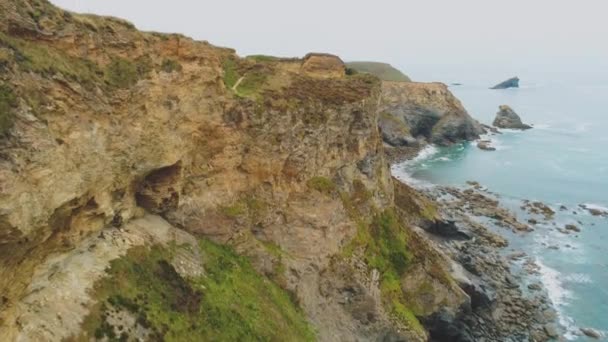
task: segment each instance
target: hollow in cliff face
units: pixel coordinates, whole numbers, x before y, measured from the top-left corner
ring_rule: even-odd
[[[181,162],[152,171],[136,187],[136,193],[135,193],[137,205],[153,213],[159,214],[163,214],[176,209],[179,203],[180,186],[181,175],[182,171]]]

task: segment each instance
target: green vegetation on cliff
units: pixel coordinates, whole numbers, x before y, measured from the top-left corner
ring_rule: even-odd
[[[330,194],[337,189],[334,183],[329,179],[325,177],[323,177],[317,176],[312,178],[307,182],[307,186],[312,189],[316,190],[322,193],[329,194]]]
[[[372,208],[370,213],[366,213],[360,209],[369,201],[369,194],[361,184],[355,187],[352,194],[340,193],[345,208],[358,225],[357,234],[345,249],[345,253],[347,257],[357,254],[361,255],[368,266],[377,270],[380,274],[380,288],[384,305],[396,320],[409,329],[419,332],[425,331],[409,305],[401,288],[401,279],[415,260],[415,253],[410,249],[408,235],[404,226],[393,208],[388,208],[382,211]]]
[[[138,77],[138,70],[136,64],[126,59],[122,58],[116,58],[107,66],[105,76],[106,80],[110,85],[121,88],[126,88],[132,86],[137,83]]]
[[[147,340],[182,341],[232,341],[255,340],[280,341],[312,341],[315,337],[302,313],[291,300],[289,296],[275,284],[255,271],[246,258],[237,255],[227,247],[218,245],[202,239],[199,246],[204,268],[204,275],[192,278],[184,278],[174,268],[170,261],[180,248],[193,248],[197,247],[174,246],[169,248],[157,246],[151,248],[141,247],[132,248],[126,256],[114,261],[108,271],[109,276],[97,283],[94,292],[99,301],[83,324],[84,333],[80,339],[85,340],[92,336],[99,339],[106,337],[110,340],[125,340],[137,331],[147,331]],[[134,317],[138,328],[117,325],[111,320],[121,310]]]
[[[182,66],[176,61],[172,59],[164,59],[161,66],[161,70],[168,73],[174,72],[178,72],[182,70]]]
[[[61,74],[69,80],[76,81],[86,86],[100,81],[100,75],[101,71],[97,65],[91,61],[85,59],[72,57],[59,50],[40,42],[32,42],[22,39],[7,36],[0,32],[0,47],[4,47],[12,50],[12,55],[20,70],[27,72],[34,72],[46,76],[51,76],[57,74]]]
[[[368,73],[376,76],[384,81],[411,82],[411,79],[400,71],[389,64],[385,63],[375,62],[349,62],[345,64],[347,67],[356,71],[360,73]]]
[[[8,86],[4,84],[0,84],[0,135],[4,134],[12,127],[13,123],[13,107],[15,107],[17,103],[16,97],[13,93],[12,89]]]

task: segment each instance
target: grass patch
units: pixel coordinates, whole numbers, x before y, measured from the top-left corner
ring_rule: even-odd
[[[115,87],[122,88],[127,88],[132,86],[136,84],[139,79],[139,72],[136,64],[128,60],[123,58],[117,57],[112,60],[110,64],[106,67],[105,76],[107,83]]]
[[[224,71],[223,80],[226,87],[231,89],[236,83],[241,76],[238,70],[238,66],[236,60],[232,58],[227,58],[223,63],[223,69]]]
[[[260,55],[250,55],[245,58],[250,59],[256,62],[271,62],[280,60],[280,58],[274,56],[264,55],[258,54]]]
[[[247,209],[245,205],[241,202],[237,202],[229,206],[226,206],[221,208],[221,212],[225,215],[231,218],[235,218],[245,214]]]
[[[336,190],[336,186],[333,181],[325,177],[316,176],[308,180],[307,185],[310,189],[313,189],[320,192],[328,195],[332,193]]]
[[[27,72],[32,72],[47,76],[51,76],[56,74],[60,74],[70,80],[78,82],[86,86],[90,86],[96,83],[100,83],[102,73],[97,64],[87,59],[73,57],[68,55],[61,51],[40,42],[36,43],[21,39],[10,37],[0,33],[0,47],[5,46],[12,50],[20,70]]]
[[[265,84],[268,77],[268,74],[263,71],[265,70],[253,70],[247,73],[246,73],[243,79],[237,88],[237,93],[242,96],[251,96],[257,94],[264,84]]]
[[[164,59],[161,65],[161,70],[167,73],[178,72],[182,71],[182,66],[176,61],[172,59]]]
[[[0,84],[0,135],[3,135],[7,133],[13,125],[13,110],[17,105],[17,100],[10,86],[4,84]]]
[[[207,240],[201,240],[199,246],[203,259],[206,275],[193,279],[183,279],[170,264],[172,254],[170,250],[157,246],[150,249],[143,247],[134,248],[123,258],[113,261],[108,271],[109,277],[102,280],[95,286],[95,294],[100,303],[85,320],[83,328],[86,333],[79,339],[86,340],[88,336],[116,337],[118,331],[105,320],[109,307],[124,309],[134,314],[139,324],[153,333],[149,340],[181,341],[314,341],[315,336],[302,313],[291,300],[288,294],[266,278],[256,273],[246,258],[237,255],[229,248],[215,244]]]
[[[359,204],[367,198],[367,193],[356,186],[352,194],[340,193],[343,204],[349,215],[357,224],[357,232],[354,238],[345,248],[343,252],[345,257],[351,257],[355,251],[361,252],[364,260],[369,267],[377,269],[381,273],[380,288],[384,305],[397,321],[411,329],[418,332],[424,332],[424,328],[416,317],[413,310],[408,304],[401,286],[401,279],[415,259],[415,255],[408,246],[409,239],[404,227],[393,209],[387,209],[381,212],[376,212],[371,219],[360,213]]]
[[[229,206],[225,206],[220,209],[223,214],[231,218],[246,217],[250,219],[254,223],[262,219],[266,213],[268,207],[267,203],[259,199],[252,195],[248,195],[241,198]]]
[[[352,69],[359,73],[366,73],[374,75],[384,81],[407,82],[411,82],[411,79],[400,71],[389,64],[385,63],[373,62],[351,62],[346,63],[347,69]]]

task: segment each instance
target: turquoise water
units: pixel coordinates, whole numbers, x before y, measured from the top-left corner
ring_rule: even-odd
[[[473,144],[465,144],[444,149],[430,148],[416,161],[394,167],[393,171],[397,176],[408,177],[413,181],[462,186],[469,180],[477,181],[502,197],[502,204],[513,210],[524,221],[526,216],[519,208],[523,199],[539,200],[551,206],[557,213],[555,220],[558,228],[569,223],[577,224],[582,231],[576,234],[565,235],[550,224],[538,225],[532,233],[512,238],[511,248],[523,250],[535,258],[541,266],[541,278],[548,289],[548,293],[560,313],[560,321],[566,328],[567,338],[571,340],[584,340],[578,333],[578,327],[591,327],[608,334],[608,218],[593,217],[578,204],[589,204],[604,208],[608,207],[608,86],[559,84],[524,84],[521,89],[491,90],[481,86],[460,86],[451,88],[472,116],[487,124],[492,122],[499,105],[508,104],[521,116],[524,122],[535,125],[534,129],[523,132],[507,131],[501,135],[489,136],[498,151],[490,152],[480,150]],[[567,211],[557,210],[562,205],[566,205]],[[558,250],[547,248],[558,245]]]

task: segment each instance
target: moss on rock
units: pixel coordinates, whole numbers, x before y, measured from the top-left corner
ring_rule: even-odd
[[[182,70],[182,66],[176,61],[172,59],[164,59],[161,65],[161,70],[167,73],[178,72]]]
[[[135,85],[139,79],[139,75],[137,65],[131,61],[123,58],[117,58],[113,59],[111,63],[106,67],[105,76],[106,81],[111,85],[120,88],[126,88]]]
[[[320,192],[326,194],[330,194],[336,190],[336,186],[333,181],[325,177],[317,176],[308,180],[307,185],[309,188]]]
[[[123,332],[137,331],[136,327],[117,326],[116,322],[108,320],[112,312],[123,310],[135,317],[139,331],[147,331],[146,339],[170,341],[227,341],[250,340],[285,341],[313,341],[315,337],[303,314],[291,300],[289,295],[268,279],[255,271],[246,258],[237,255],[230,249],[202,239],[199,246],[206,275],[189,279],[183,277],[172,267],[171,262],[175,249],[157,246],[151,248],[135,247],[126,256],[114,261],[108,271],[109,276],[97,283],[94,292],[98,302],[84,322],[80,341],[92,337],[119,340]]]
[[[13,125],[13,108],[17,105],[17,101],[15,96],[12,90],[9,86],[4,84],[0,84],[0,135],[3,135],[8,132]]]

